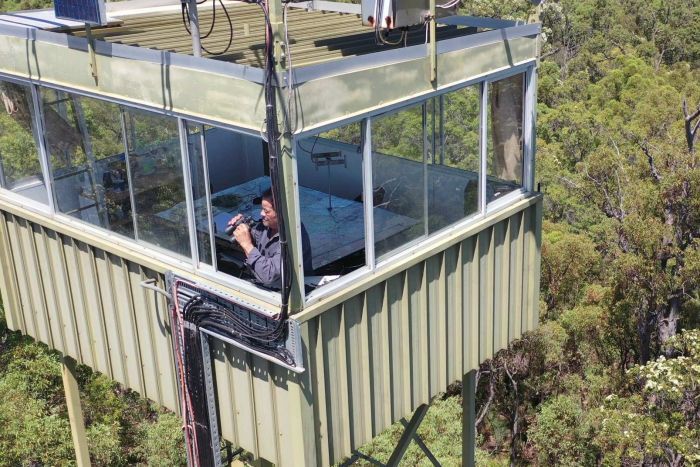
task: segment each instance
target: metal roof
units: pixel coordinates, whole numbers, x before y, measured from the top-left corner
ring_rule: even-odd
[[[373,29],[363,26],[360,15],[354,14],[289,8],[289,38],[293,66],[301,66],[401,47],[403,43],[396,46],[378,45]],[[192,54],[191,38],[185,29],[179,6],[166,11],[146,12],[137,15],[109,16],[120,21],[120,25],[91,29],[96,39],[111,42],[185,54]],[[264,18],[261,10],[257,5],[235,2],[224,2],[233,24],[233,42],[231,47],[223,56],[202,52],[205,57],[262,68],[264,36]],[[217,3],[214,27],[210,35],[202,40],[203,47],[215,54],[225,49],[229,39],[229,25],[221,4]],[[438,40],[476,33],[476,28],[444,25],[438,28]],[[213,15],[211,7],[209,3],[199,7],[200,27],[203,36],[209,31]],[[406,45],[415,45],[425,42],[426,34],[425,27],[418,26],[407,33]],[[400,33],[395,31],[390,34],[390,40],[395,41],[400,37]],[[75,30],[70,33],[81,37],[85,36],[85,30]]]

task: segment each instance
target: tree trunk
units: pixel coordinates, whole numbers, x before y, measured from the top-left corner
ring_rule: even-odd
[[[77,130],[49,106],[43,106],[45,136],[50,154],[63,159],[74,153],[81,143],[81,138]],[[31,134],[34,126],[31,96],[25,87],[9,83],[0,83],[0,97],[5,111],[24,128]],[[69,160],[63,160],[64,165],[69,164]]]
[[[491,130],[493,149],[493,175],[503,180],[522,182],[522,112],[523,90],[523,78],[519,75],[490,84],[489,98],[492,113]]]
[[[680,314],[680,301],[677,296],[670,299],[662,314],[659,317],[657,327],[659,339],[660,343],[663,345],[671,338],[677,334],[677,325]],[[673,353],[673,349],[667,349],[664,353],[668,356]]]
[[[639,346],[640,364],[645,364],[649,361],[650,357],[651,331],[653,317],[649,311],[640,311],[637,326],[639,341]]]

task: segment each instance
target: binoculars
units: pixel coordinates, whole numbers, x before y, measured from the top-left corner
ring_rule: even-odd
[[[252,229],[258,222],[250,216],[243,216],[233,224],[226,226],[225,232],[227,236],[231,236],[237,227],[242,224],[247,224]]]

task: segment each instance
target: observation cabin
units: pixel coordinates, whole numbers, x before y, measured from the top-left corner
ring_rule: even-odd
[[[363,5],[320,1],[297,3],[267,2],[140,0],[95,5],[94,19],[67,19],[60,0],[55,9],[0,14],[0,287],[8,325],[64,354],[64,378],[78,462],[86,461],[86,444],[74,376],[76,362],[84,364],[183,416],[189,465],[221,465],[220,443],[225,440],[264,461],[283,466],[330,465],[345,459],[395,422],[408,417],[407,428],[389,463],[397,464],[431,400],[455,381],[464,381],[464,465],[474,464],[474,372],[482,362],[538,324],[542,197],[534,187],[536,78],[540,24],[456,15],[455,2],[363,0]],[[238,213],[249,216],[249,229],[269,233],[278,251],[263,273],[226,228]],[[276,235],[269,225],[270,207],[278,222]]]

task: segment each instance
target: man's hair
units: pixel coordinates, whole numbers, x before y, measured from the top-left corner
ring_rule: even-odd
[[[262,199],[270,200],[269,201],[275,210],[276,210],[272,188],[268,188],[262,193],[261,198]]]

